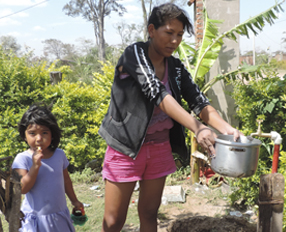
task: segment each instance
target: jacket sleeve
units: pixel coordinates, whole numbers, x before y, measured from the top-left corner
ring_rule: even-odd
[[[185,66],[181,63],[181,70],[182,74],[181,85],[181,93],[183,97],[187,102],[190,109],[191,110],[197,115],[199,115],[202,110],[205,106],[210,105],[210,103],[206,96],[201,92],[198,86],[193,80],[190,73],[186,70]]]
[[[165,87],[157,77],[156,77],[153,66],[143,48],[138,42],[127,47],[121,57],[117,66],[117,69],[119,66],[123,66],[123,72],[129,74],[140,86],[142,91],[148,100],[158,106],[163,99],[168,93]]]

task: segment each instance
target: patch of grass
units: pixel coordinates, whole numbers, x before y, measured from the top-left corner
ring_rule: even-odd
[[[70,174],[71,179],[73,183],[92,183],[100,180],[100,173],[96,173],[90,168],[86,168],[81,172],[77,172]]]
[[[77,196],[79,200],[83,203],[90,205],[89,207],[85,207],[85,211],[88,218],[88,221],[82,226],[76,225],[75,227],[76,231],[83,232],[88,231],[92,232],[96,232],[101,230],[102,221],[104,213],[104,183],[100,177],[99,181],[87,184],[81,182],[74,182],[73,185]],[[132,231],[127,228],[139,228],[139,219],[137,210],[137,206],[138,192],[134,192],[132,196],[128,211],[127,218],[126,223],[125,221],[125,226],[122,230],[122,232],[127,231]],[[69,210],[72,211],[72,206],[67,198]],[[89,189],[94,186],[98,188],[95,190]]]
[[[88,220],[83,226],[76,225],[75,228],[77,232],[99,232],[101,229],[102,221],[104,213],[104,204],[105,184],[100,176],[90,169],[86,169],[80,173],[81,172],[76,172],[70,175],[73,182],[74,189],[79,200],[86,205],[85,210]],[[125,224],[121,232],[126,232],[137,231],[139,227],[139,218],[137,210],[137,203],[139,192],[135,190],[132,195]],[[167,177],[166,185],[179,185],[184,182],[186,183],[190,168],[186,167],[181,169]],[[165,213],[165,209],[172,207],[176,207],[178,209],[184,209],[184,203],[169,203],[166,205],[161,205],[159,211],[158,218],[161,222],[160,223],[168,222],[168,214]],[[206,192],[211,195],[209,196],[202,195],[202,198],[207,198],[214,203],[224,196],[223,192],[210,189]],[[4,220],[4,215],[0,215],[3,227],[3,231],[9,231],[8,223]],[[188,196],[193,194],[197,196],[201,195],[188,189],[186,192]],[[72,211],[72,205],[67,197],[67,202],[69,210]]]
[[[167,220],[168,219],[165,213],[163,213],[159,212],[158,215],[158,219],[161,220]]]
[[[190,166],[186,166],[188,167],[182,167],[180,168],[175,172],[167,176],[166,181],[166,185],[172,186],[173,185],[179,185],[185,181],[190,174]]]
[[[103,193],[104,189],[100,188],[96,190],[92,190],[90,189],[93,185],[93,183],[89,184],[79,183],[74,183],[74,188],[77,196],[80,201],[85,204],[89,205],[89,207],[85,207],[85,212],[88,218],[88,221],[82,226],[76,225],[75,227],[76,231],[100,231],[101,229],[101,224],[103,216],[104,208],[104,200]],[[67,203],[71,213],[72,210],[72,206],[68,198],[67,199]]]
[[[7,221],[5,219],[5,215],[3,214],[1,214],[0,217],[2,225],[3,230],[4,232],[9,231],[9,225]]]

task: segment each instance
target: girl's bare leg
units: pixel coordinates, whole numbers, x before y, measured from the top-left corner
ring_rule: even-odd
[[[157,232],[157,217],[159,206],[160,208],[162,193],[164,188],[165,182],[166,177],[156,179],[152,180],[146,180],[140,181],[140,192],[138,206],[138,210],[140,221],[140,232]]]
[[[106,180],[105,183],[105,209],[101,232],[120,232],[125,222],[128,208],[130,201],[131,196],[133,192],[136,182],[123,183],[119,183],[113,182]]]

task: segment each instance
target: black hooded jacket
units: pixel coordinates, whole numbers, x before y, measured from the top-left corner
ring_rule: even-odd
[[[154,68],[148,55],[148,42],[138,42],[127,47],[119,60],[115,70],[114,82],[112,87],[110,104],[106,115],[99,130],[99,134],[104,138],[109,146],[135,159],[144,141],[147,129],[152,116],[155,104],[158,106],[165,96],[169,94],[164,86],[155,74]],[[168,80],[173,96],[180,105],[182,97],[186,100],[191,111],[198,115],[204,107],[210,104],[207,98],[200,91],[198,87],[193,81],[190,74],[180,60],[172,56],[166,58],[168,62]],[[173,152],[178,154],[185,160],[188,156],[188,151],[185,141],[185,128],[174,120],[174,126],[170,130],[170,141]],[[130,76],[120,80],[120,71],[117,69],[122,66],[122,73],[126,73]]]

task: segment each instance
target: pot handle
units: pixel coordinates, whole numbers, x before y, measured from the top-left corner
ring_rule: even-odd
[[[216,157],[216,154],[209,154],[209,158],[211,159]],[[214,143],[213,146],[215,148],[216,143]]]
[[[229,147],[230,152],[231,151],[238,152],[245,152],[245,148],[231,147]]]

